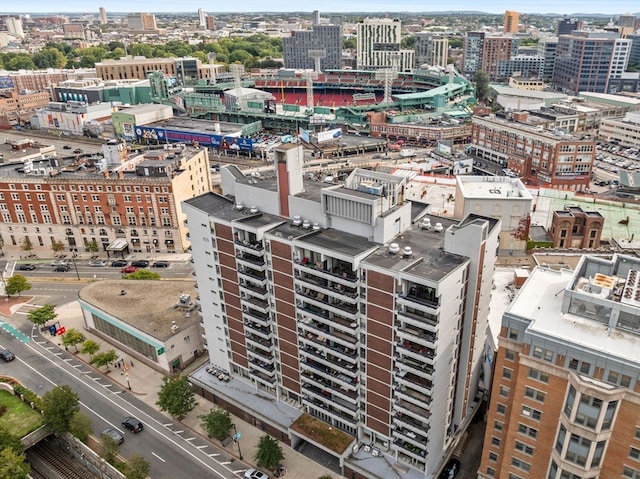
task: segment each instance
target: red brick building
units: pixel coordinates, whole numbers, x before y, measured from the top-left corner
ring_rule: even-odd
[[[571,206],[567,206],[564,210],[554,211],[550,230],[550,234],[555,248],[572,248],[587,249],[598,248],[600,244],[600,240],[605,219],[599,212],[593,211],[584,212],[580,207]]]

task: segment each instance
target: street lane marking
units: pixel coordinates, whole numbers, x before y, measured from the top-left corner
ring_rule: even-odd
[[[186,438],[187,441],[192,441],[196,439],[195,437],[189,437],[191,438]]]
[[[220,454],[218,453],[214,453],[212,454],[208,454],[208,456],[212,458],[220,456]]]
[[[163,426],[168,427],[173,426],[173,424],[171,423],[166,423],[164,424],[163,425]]]
[[[195,446],[199,449],[203,449],[209,447],[206,445],[201,445],[199,446]]]
[[[154,456],[163,462],[163,463],[166,462],[163,458],[156,454],[157,453],[152,452],[153,457]]]
[[[221,465],[225,465],[232,464],[232,461],[228,461],[224,462],[220,462]]]
[[[176,431],[172,431],[176,434],[180,434],[184,432],[184,430],[178,430]]]

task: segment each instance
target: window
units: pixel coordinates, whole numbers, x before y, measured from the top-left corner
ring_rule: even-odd
[[[491,443],[491,445],[498,447],[500,446],[500,439],[494,436],[492,436]]]
[[[497,413],[503,415],[506,413],[506,406],[503,404],[498,403],[497,406]]]
[[[573,406],[575,399],[576,391],[574,387],[570,385],[570,387],[565,405],[564,410],[565,416],[570,417],[572,412]]]
[[[548,383],[549,379],[549,375],[539,370],[530,367],[528,377],[537,380],[541,382]]]
[[[591,468],[599,466],[601,461],[605,445],[606,445],[606,441],[601,441],[596,444],[596,445],[591,464]]]
[[[602,426],[602,430],[608,430],[611,428],[613,417],[615,413],[617,406],[617,401],[613,401],[608,403],[603,422]]]
[[[547,394],[543,392],[529,387],[525,387],[525,397],[527,397],[536,401],[543,403],[545,399],[546,395]]]
[[[506,379],[511,379],[512,377],[512,370],[508,368],[504,368],[504,366],[502,372],[502,377]]]
[[[578,368],[579,361],[576,359],[571,358],[569,362],[568,368],[572,370],[577,370]]]
[[[632,468],[628,466],[624,466],[622,475],[627,478],[634,479],[640,479],[640,471]]]
[[[541,411],[537,410],[525,405],[522,406],[522,410],[521,412],[523,416],[529,417],[537,421],[541,420]]]
[[[566,429],[561,423],[560,428],[558,434],[557,441],[556,439],[555,449],[558,454],[562,454],[562,452],[566,435]]]
[[[494,421],[494,429],[497,431],[502,431],[503,429],[503,423],[498,421]]]
[[[515,360],[515,352],[512,350],[506,349],[505,352],[505,359],[511,361]]]
[[[640,427],[636,427],[635,438],[640,439]]]
[[[538,431],[536,429],[526,425],[519,423],[518,427],[518,431],[519,433],[530,437],[536,439]]]
[[[519,441],[515,441],[515,449],[525,454],[529,455],[533,455],[534,449],[534,448],[526,444]]]
[[[575,434],[571,434],[568,447],[565,456],[565,460],[576,464],[583,467],[586,465],[586,461],[591,445],[591,441],[588,439]]]
[[[640,460],[640,449],[633,447],[630,448],[629,457],[634,459],[636,460]]]
[[[511,464],[516,467],[528,472],[531,468],[530,464],[518,458],[513,457],[515,458],[512,458]]]
[[[488,457],[489,461],[493,462],[497,462],[498,456],[496,453],[492,452],[490,452]]]
[[[576,411],[574,422],[590,428],[595,429],[602,406],[602,400],[585,394],[581,394],[577,412]]]
[[[495,473],[496,473],[495,469],[491,468],[492,467],[487,467],[487,475],[493,477],[495,477]]]
[[[510,388],[504,386],[500,386],[500,390],[499,392],[500,396],[507,398],[509,395]]]

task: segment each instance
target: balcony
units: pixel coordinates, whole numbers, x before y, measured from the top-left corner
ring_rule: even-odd
[[[322,293],[326,294],[330,297],[347,303],[355,304],[359,299],[358,289],[355,287],[346,287],[339,283],[320,278],[316,278],[309,275],[302,274],[297,279],[298,284],[297,286],[305,295]]]
[[[396,375],[394,379],[399,385],[404,386],[415,389],[431,397],[433,384],[432,382],[417,375],[406,371],[401,371]]]
[[[272,364],[256,358],[249,358],[249,362],[252,366],[266,375],[271,376],[275,375],[275,366]]]
[[[430,410],[405,400],[399,398],[394,401],[394,408],[397,412],[396,416],[394,416],[394,420],[397,419],[406,422],[410,418],[417,423],[412,422],[408,422],[421,430],[425,430],[428,426],[425,422],[430,418],[431,414]]]
[[[302,388],[306,394],[323,402],[327,406],[331,406],[334,410],[338,410],[347,414],[356,412],[358,408],[357,395],[354,402],[354,398],[342,398],[336,395],[334,389],[329,388],[325,385],[317,386],[309,382],[306,382],[306,378],[302,376]]]
[[[357,336],[360,330],[358,322],[340,317],[340,316],[335,315],[327,317],[323,315],[311,313],[313,317],[306,316],[302,314],[298,313],[297,317],[298,321],[307,323],[310,321],[314,321],[320,324],[328,326],[330,328],[334,328],[340,330],[348,335]],[[300,308],[307,312],[315,311],[315,308]]]
[[[299,270],[299,274],[306,273],[307,275],[311,275],[338,283],[351,288],[355,287],[359,285],[359,278],[353,271],[346,272],[335,268],[331,271],[324,268],[322,262],[306,262],[304,260],[296,264],[295,268]]]
[[[396,438],[392,443],[403,451],[402,452],[410,457],[423,461],[426,457],[426,450],[400,438]]]
[[[273,386],[276,381],[275,375],[271,376],[255,368],[251,367],[250,366],[249,371],[250,375],[257,380],[264,383],[270,387]]]
[[[429,439],[425,436],[415,432],[415,431],[405,428],[401,426],[396,426],[394,422],[395,429],[394,429],[392,434],[394,438],[403,440],[412,444],[420,448],[426,448]]]
[[[252,346],[261,348],[271,353],[273,352],[274,346],[271,340],[264,339],[258,336],[251,333],[247,331],[246,336],[247,344]]]
[[[355,426],[358,421],[358,414],[346,414],[335,408],[331,405],[327,404],[319,398],[306,396],[303,396],[303,400],[307,405],[310,414],[321,419],[326,422],[326,418],[322,416],[329,416],[338,422],[334,424],[339,427],[340,422],[346,422]]]
[[[254,270],[243,265],[238,265],[238,273],[240,278],[254,283],[258,283],[259,286],[266,286],[266,273]]]
[[[424,394],[419,391],[402,386],[403,387],[396,387],[393,392],[395,398],[399,400],[405,400],[420,407],[427,406],[431,404],[431,399],[428,395]]]
[[[270,340],[272,336],[272,332],[271,328],[262,326],[254,322],[245,322],[245,331],[251,332],[253,334],[266,340]]]
[[[433,349],[413,343],[410,341],[406,340],[401,342],[396,343],[396,350],[399,356],[398,357],[412,358],[413,359],[420,363],[425,363],[432,366],[434,365],[434,358],[435,354]]]
[[[264,247],[261,241],[249,240],[242,240],[236,239],[234,242],[236,251],[245,252],[253,255],[260,256],[264,256]]]
[[[299,329],[299,335],[305,335],[309,338],[315,335],[318,342],[327,343],[332,347],[337,344],[349,348],[354,346],[357,342],[357,338],[340,332],[336,330],[332,330],[327,326],[309,318],[307,318],[306,322],[302,321],[298,323]]]
[[[397,337],[403,341],[409,341],[428,348],[435,348],[436,334],[431,332],[416,329],[406,326],[407,325],[397,328]]]
[[[239,284],[241,292],[246,292],[246,293],[264,300],[267,299],[268,291],[266,287],[261,287],[248,282],[241,281]]]
[[[397,316],[400,321],[420,329],[424,329],[431,332],[435,333],[438,325],[437,316],[431,315],[427,313],[423,313],[423,315],[417,314],[410,312],[405,309],[401,309],[397,311]]]
[[[353,374],[358,369],[357,364],[343,359],[332,354],[328,354],[314,347],[306,346],[300,349],[301,357],[302,358],[306,359],[307,356],[312,356],[313,360],[328,367],[336,369],[339,373],[341,371],[347,374]]]
[[[268,315],[271,309],[269,301],[256,298],[246,294],[242,294],[241,299],[243,306],[249,309],[257,310],[259,312]]]
[[[397,371],[404,371],[411,372],[419,376],[429,380],[433,380],[433,367],[425,363],[419,362],[407,357],[408,358],[400,358],[396,360],[395,364]]]
[[[273,353],[265,351],[259,348],[253,347],[248,347],[247,352],[254,355],[255,357],[259,358],[265,362],[272,362],[274,359]]]
[[[270,324],[271,316],[268,314],[262,313],[250,308],[243,307],[243,315],[245,320],[254,321],[264,326],[269,326]]]
[[[437,315],[439,312],[439,301],[417,296],[418,295],[409,294],[405,295],[399,294],[397,296],[397,303],[400,305],[406,306],[420,310],[433,315]]]
[[[311,333],[303,334],[299,334],[300,347],[306,350],[313,349],[318,354],[331,355],[338,359],[343,359],[341,360],[351,362],[357,360],[358,356],[357,350],[336,344],[327,344],[326,338],[321,341],[320,336]]]
[[[347,375],[331,369],[331,368],[313,360],[314,359],[308,359],[301,363],[301,367],[309,367],[307,377],[315,377],[319,376],[325,384],[329,384],[338,390],[342,390],[351,398],[357,397],[350,393],[358,389],[358,379],[352,375]]]
[[[260,271],[266,271],[266,264],[263,257],[254,256],[253,254],[239,253],[236,256],[236,260],[237,264],[242,264],[249,268],[251,268]]]

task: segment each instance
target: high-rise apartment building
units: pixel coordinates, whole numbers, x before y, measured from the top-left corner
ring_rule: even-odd
[[[198,11],[199,27],[204,28],[206,27],[206,19],[207,15],[203,8],[199,8]]]
[[[638,355],[638,342],[640,338],[640,259],[616,254],[609,258],[584,255],[573,272],[566,269],[558,271],[543,267],[535,268],[503,316],[479,475],[479,479],[542,478],[548,479],[583,478],[640,478],[640,361]]]
[[[13,17],[6,17],[4,20],[6,26],[9,33],[19,38],[24,38],[24,33],[23,29],[22,20],[20,17],[15,18]]]
[[[482,55],[483,46],[486,34],[483,32],[467,32],[464,38],[463,49],[463,66],[462,68],[463,74],[469,78],[473,78],[477,71],[481,69]]]
[[[621,38],[617,32],[601,32],[575,31],[571,34],[559,36],[552,83],[555,89],[572,94],[584,92],[609,93],[609,82],[613,79],[620,79],[626,70],[631,49],[631,40]]]
[[[104,7],[100,7],[99,10],[99,20],[101,25],[106,25],[108,22],[106,9]]]
[[[504,17],[503,29],[503,33],[515,33],[518,31],[519,23],[519,13],[515,11],[510,11],[506,10]]]
[[[207,15],[206,18],[206,23],[205,27],[207,30],[214,31],[217,29],[216,26],[216,17],[212,15]]]
[[[342,65],[342,27],[339,25],[326,25],[314,24],[312,30],[292,31],[290,36],[283,38],[283,50],[284,64],[285,68],[300,69],[315,69],[315,59],[310,55],[310,51],[322,51],[325,55],[320,57],[320,68],[323,72],[328,69],[341,69]]]
[[[367,444],[365,451],[373,450],[384,468],[397,461],[427,477],[436,476],[479,404],[488,310],[500,220],[470,214],[461,221],[415,216],[410,202],[405,200],[406,178],[356,168],[341,186],[304,179],[302,147],[291,144],[274,149],[277,177],[254,181],[232,165],[221,168],[222,195],[208,194],[185,201],[210,363],[269,397],[269,405],[294,404],[313,417],[352,436],[352,445]],[[245,405],[239,404],[215,383],[198,382],[201,391],[250,414],[265,427],[286,438],[295,417],[276,427],[268,412],[258,413],[253,395],[244,395]],[[345,477],[390,478],[388,474],[368,469],[367,461],[349,460],[349,452],[339,451]]]
[[[367,18],[357,24],[357,46],[356,57],[358,69],[371,69],[394,68],[401,72],[413,70],[414,65],[415,50],[401,50],[401,23],[400,19],[382,18]]]
[[[148,13],[128,13],[127,16],[127,21],[128,29],[134,31],[148,31],[157,30],[156,20],[155,15]]]
[[[556,34],[557,36],[566,34],[570,34],[574,31],[583,29],[584,22],[581,20],[573,20],[569,18],[565,18],[557,22]]]
[[[415,49],[416,69],[425,64],[428,65],[446,67],[448,62],[448,41],[447,37],[427,32],[417,32],[415,35]]]
[[[500,63],[511,60],[517,54],[518,48],[518,41],[516,38],[503,36],[485,36],[482,46],[480,69],[487,73],[491,81],[497,80],[502,77],[499,72]]]
[[[547,82],[551,81],[553,74],[553,70],[557,51],[558,37],[543,37],[538,40],[537,55],[543,57],[543,64],[542,79]]]

